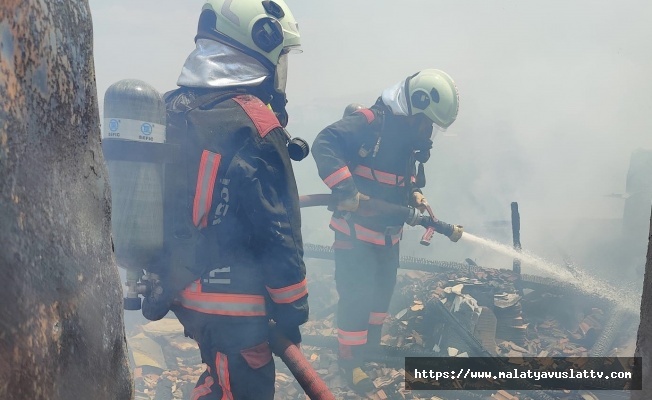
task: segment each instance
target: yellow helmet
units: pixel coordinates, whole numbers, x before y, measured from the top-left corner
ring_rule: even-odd
[[[297,23],[286,3],[282,0],[208,0],[203,6],[198,25],[198,32],[195,39],[204,38],[218,41],[231,46],[257,59],[271,69],[277,66],[281,55],[300,47],[300,36]]]
[[[455,120],[458,114],[459,102],[459,94],[456,85],[450,76],[446,73],[440,70],[434,69],[425,69],[406,79],[405,90],[408,108],[408,115],[414,115],[422,113],[443,130],[449,127]]]

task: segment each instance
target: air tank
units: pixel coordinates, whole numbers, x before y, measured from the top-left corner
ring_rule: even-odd
[[[140,80],[126,79],[115,83],[108,88],[104,97],[104,112],[102,130],[102,148],[108,167],[111,190],[112,218],[112,236],[116,260],[119,266],[131,271],[155,270],[156,261],[162,252],[164,236],[163,204],[165,168],[170,159],[166,153],[166,111],[162,95],[150,85]]]

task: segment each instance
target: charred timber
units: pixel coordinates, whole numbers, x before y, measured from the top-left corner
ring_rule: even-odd
[[[87,0],[56,1],[5,0],[0,3],[0,227],[0,281],[4,284],[0,294],[0,399],[129,399],[133,396],[131,377],[128,367],[121,298],[122,290],[117,269],[113,261],[110,237],[110,198],[108,180],[100,146],[99,118],[93,61],[91,16]]]

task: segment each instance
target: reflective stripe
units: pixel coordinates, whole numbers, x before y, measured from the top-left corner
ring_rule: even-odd
[[[360,109],[353,112],[356,113],[362,113],[365,117],[366,118],[368,123],[371,123],[375,118],[374,112],[369,109]]]
[[[216,354],[215,366],[216,364],[216,374],[218,378],[218,382],[222,390],[222,395],[221,400],[233,400],[233,397],[230,386],[230,379],[228,367],[228,360],[226,355],[218,352]]]
[[[212,393],[211,387],[214,383],[213,379],[209,374],[205,379],[203,385],[197,386],[193,389],[192,394],[191,400],[198,400],[202,397]],[[211,368],[206,368],[209,370]]]
[[[180,302],[183,307],[196,311],[208,314],[218,315],[241,316],[266,316],[265,301],[263,295],[239,294],[215,293],[205,293],[201,291],[201,283],[196,281],[181,292],[180,297]]]
[[[388,315],[387,313],[383,313],[371,312],[370,315],[369,320],[369,324],[372,325],[383,325],[385,319]]]
[[[211,206],[214,187],[217,174],[221,158],[221,155],[204,150],[202,154],[198,172],[196,188],[193,207],[193,222],[196,227],[202,228],[207,226],[207,220],[209,211]]]
[[[367,179],[374,180],[380,183],[396,186],[405,186],[404,177],[400,176],[390,173],[377,170],[373,170],[366,166],[362,165],[358,165],[353,172],[356,175]]]
[[[356,234],[356,238],[363,241],[370,243],[381,245],[385,245],[385,234],[363,227],[359,225],[355,224],[354,226]]]
[[[380,245],[385,245],[386,243],[385,239],[386,235],[384,232],[378,232],[362,226],[358,224],[354,224],[355,236],[356,239],[369,243]],[[350,227],[345,219],[332,217],[330,223],[331,228],[348,236],[351,236]],[[397,244],[400,240],[403,228],[401,227],[397,233],[389,235],[391,240],[392,245]]]
[[[367,341],[367,330],[363,331],[357,331],[351,332],[338,329],[338,340],[340,344],[347,345],[364,345]]]
[[[205,279],[204,282],[211,284],[229,284],[231,283],[231,279],[225,278],[219,278],[221,279],[213,278],[208,278],[210,279]]]
[[[330,227],[335,230],[345,234],[349,237],[351,235],[350,228],[347,222],[342,218],[338,218],[332,217],[330,223]]]
[[[281,288],[276,288],[276,289],[268,287],[267,288],[271,298],[275,303],[284,304],[291,303],[299,299],[308,294],[307,289],[307,282],[304,277],[304,280],[296,284]]]
[[[348,178],[352,176],[350,171],[348,167],[344,166],[327,177],[323,180],[329,188],[332,188],[339,183]]]

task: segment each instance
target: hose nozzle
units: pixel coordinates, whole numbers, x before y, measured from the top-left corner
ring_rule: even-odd
[[[463,227],[460,225],[452,225],[439,220],[435,216],[429,204],[425,201],[422,203],[425,207],[428,215],[418,213],[416,209],[410,207],[410,212],[406,221],[407,224],[413,226],[420,225],[425,227],[426,231],[421,238],[420,243],[425,246],[429,246],[435,231],[448,237],[451,241],[456,242],[460,239],[463,233]]]
[[[456,242],[462,237],[463,231],[463,226],[461,225],[453,225],[453,229],[452,233],[448,236],[451,241]]]

